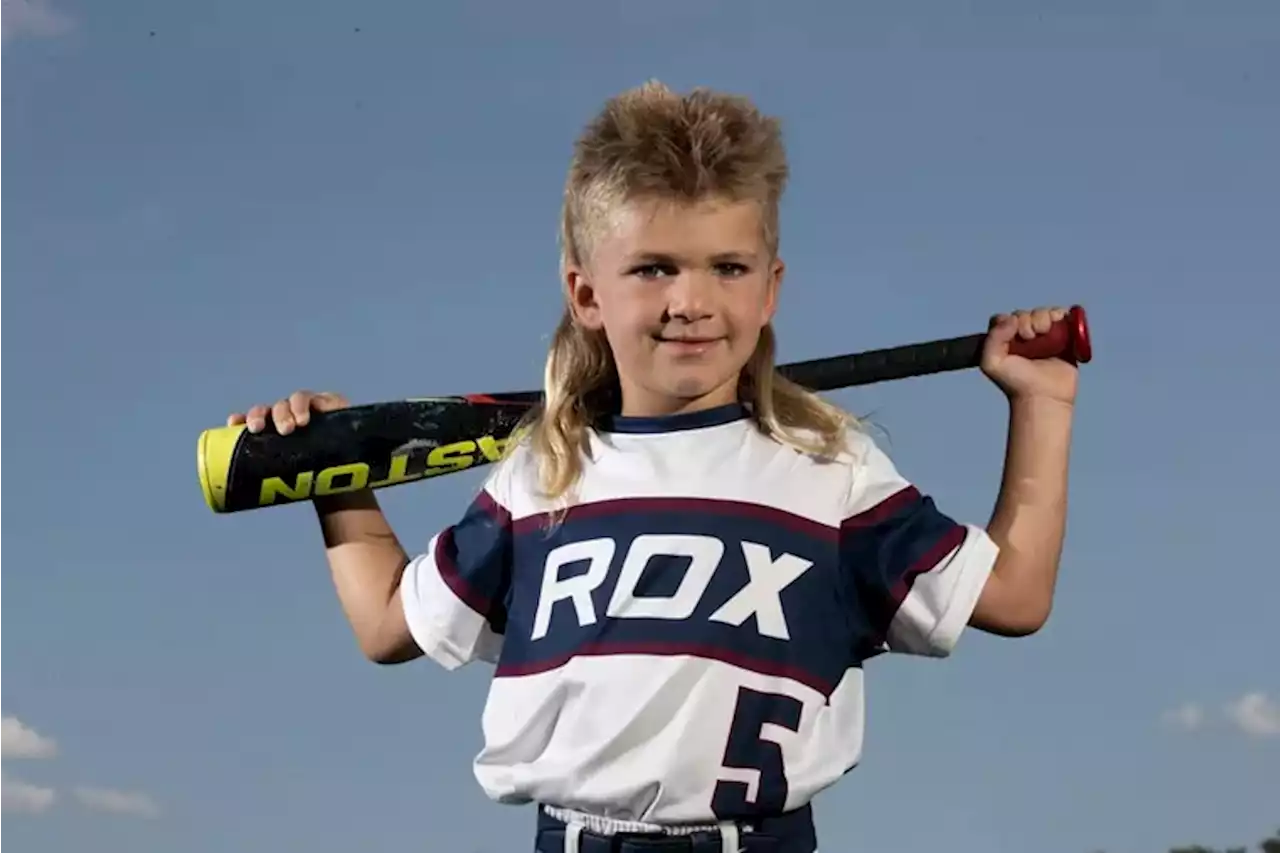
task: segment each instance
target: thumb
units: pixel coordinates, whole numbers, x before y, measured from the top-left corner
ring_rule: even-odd
[[[349,404],[342,395],[332,392],[322,392],[313,396],[311,405],[314,410],[320,412],[328,412],[346,408]]]
[[[984,342],[982,355],[984,365],[989,365],[1003,358],[1009,354],[1010,343],[1017,335],[1017,323],[1015,318],[1006,314],[999,314],[990,318],[988,333]]]

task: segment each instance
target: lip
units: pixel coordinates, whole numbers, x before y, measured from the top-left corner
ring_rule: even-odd
[[[662,345],[679,353],[692,355],[703,353],[722,340],[718,338],[666,338],[660,337],[655,340]]]
[[[723,338],[715,337],[708,338],[700,337],[672,337],[656,336],[656,340],[662,343],[687,344],[696,345],[704,345],[719,342]]]

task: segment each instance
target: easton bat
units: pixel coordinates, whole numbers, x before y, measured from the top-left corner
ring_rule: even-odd
[[[513,392],[410,399],[354,406],[334,412],[313,414],[308,426],[281,437],[269,422],[261,433],[251,434],[243,424],[205,430],[198,439],[198,472],[206,502],[215,513],[230,513],[297,502],[364,488],[379,489],[457,472],[498,461],[515,427],[542,399],[541,391]],[[979,366],[985,333],[965,336],[782,365],[777,369],[791,380],[816,392]],[[1011,348],[1015,354],[1037,359],[1056,357],[1074,363],[1089,363],[1092,353],[1084,308],[1076,306],[1046,334],[1030,341],[1015,339]]]

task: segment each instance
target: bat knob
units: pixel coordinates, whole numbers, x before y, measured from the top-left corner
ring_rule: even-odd
[[[1092,357],[1092,350],[1089,329],[1085,309],[1079,305],[1074,305],[1069,311],[1065,321],[1068,325],[1070,348],[1070,360],[1076,363],[1082,364],[1090,362]]]
[[[1093,356],[1086,313],[1082,306],[1076,305],[1070,308],[1066,317],[1054,323],[1048,332],[1031,340],[1015,339],[1010,346],[1010,353],[1030,359],[1058,358],[1073,364],[1087,364]]]

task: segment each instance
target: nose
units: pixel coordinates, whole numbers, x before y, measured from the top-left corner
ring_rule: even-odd
[[[672,279],[667,289],[667,313],[670,318],[677,319],[690,323],[705,319],[711,316],[714,297],[715,277],[708,273],[692,270],[683,270],[680,274]]]

